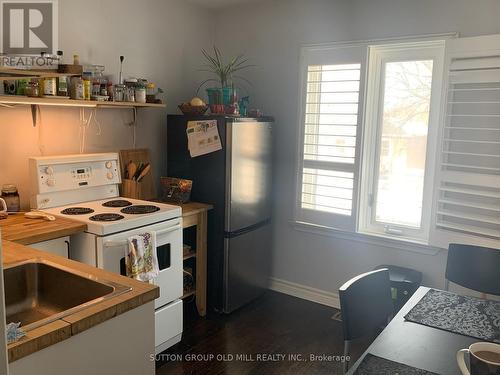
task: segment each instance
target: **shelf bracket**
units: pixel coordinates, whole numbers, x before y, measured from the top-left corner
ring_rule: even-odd
[[[137,124],[137,108],[135,107],[132,108],[133,115],[133,119],[132,126],[136,126]]]
[[[32,104],[31,107],[32,121],[33,127],[36,127],[37,123],[37,119],[40,109],[38,105]]]

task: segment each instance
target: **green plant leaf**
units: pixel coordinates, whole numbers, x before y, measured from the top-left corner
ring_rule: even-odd
[[[253,86],[252,82],[245,78],[241,76],[237,75],[235,75],[234,78],[236,78],[246,82],[247,83],[251,86]]]
[[[215,79],[207,79],[203,81],[198,87],[196,91],[197,96],[199,92],[199,91],[203,85],[204,85],[209,82],[215,82],[219,83],[219,81]]]
[[[248,64],[248,59],[244,57],[244,54],[240,54],[233,58],[226,64],[224,61],[222,51],[215,45],[213,45],[213,55],[203,48],[202,53],[206,60],[206,63],[201,66],[205,69],[199,69],[202,71],[214,74],[218,77],[221,87],[229,86],[232,82],[232,77],[234,73],[254,66],[255,65]],[[201,86],[207,82],[203,82]]]

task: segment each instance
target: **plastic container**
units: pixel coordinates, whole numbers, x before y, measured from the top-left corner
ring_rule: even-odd
[[[19,212],[20,210],[20,198],[18,193],[17,186],[13,184],[6,184],[2,186],[1,195],[1,197],[5,200],[7,207],[7,211],[10,212]]]

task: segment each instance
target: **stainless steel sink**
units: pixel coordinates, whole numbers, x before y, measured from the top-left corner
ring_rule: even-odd
[[[21,322],[21,328],[27,331],[72,314],[92,305],[130,291],[132,289],[109,281],[97,278],[92,275],[81,272],[41,259],[33,259],[5,266],[4,272],[6,313],[6,322]]]

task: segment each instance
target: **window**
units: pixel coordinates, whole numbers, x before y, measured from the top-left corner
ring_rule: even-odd
[[[342,47],[326,52],[333,56],[316,56],[312,59],[321,60],[326,57],[330,64],[312,63],[305,65],[302,121],[303,139],[301,146],[301,169],[299,185],[298,214],[299,220],[351,230],[355,229],[355,214],[358,167],[358,131],[361,117],[360,94],[362,83],[363,49],[358,47]]]
[[[439,101],[441,93],[441,80],[444,49],[444,41],[402,45],[376,46],[369,47],[369,72],[367,92],[368,101],[366,111],[365,134],[363,146],[364,153],[359,230],[367,233],[397,236],[419,241],[427,241],[428,237],[433,183],[434,165],[433,148],[428,147],[430,141],[435,139],[437,133]]]
[[[308,67],[306,110],[305,115],[304,148],[304,162],[302,186],[302,208],[333,213],[341,215],[351,216],[352,212],[353,187],[353,167],[355,162],[356,140],[356,131],[358,119],[358,109],[360,74],[360,64],[342,64],[338,65],[314,65]],[[315,168],[315,161],[323,162],[324,169]]]
[[[297,220],[338,229],[384,235],[413,240],[427,240],[429,226],[434,156],[432,150],[436,144],[428,135],[436,135],[437,109],[439,103],[444,41],[428,41],[374,46],[366,45],[345,45],[329,49],[322,54],[317,48],[305,52],[303,59],[302,134],[297,213]],[[364,141],[360,142],[362,127]]]

